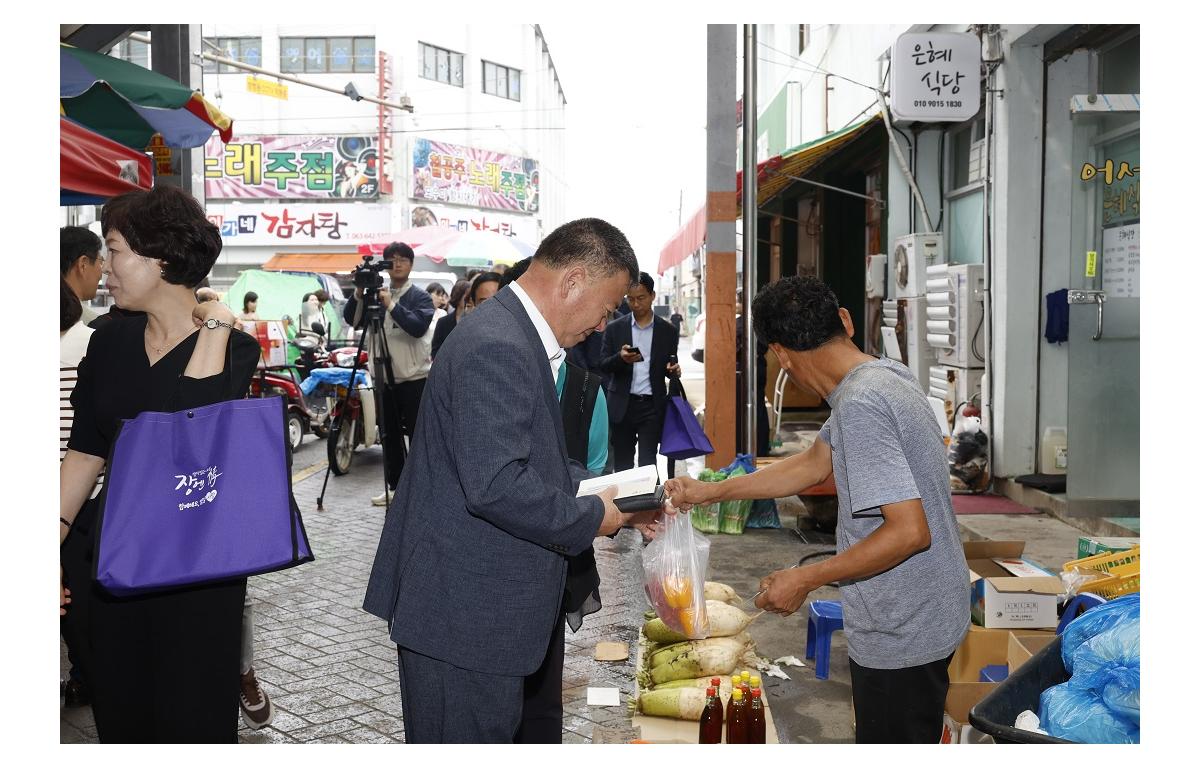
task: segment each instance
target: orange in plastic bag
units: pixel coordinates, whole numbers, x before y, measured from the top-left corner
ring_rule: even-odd
[[[658,616],[668,627],[690,639],[701,639],[708,636],[708,619],[702,586],[704,582],[710,545],[707,539],[693,530],[689,514],[665,515],[661,533],[643,551],[644,584],[648,598]]]

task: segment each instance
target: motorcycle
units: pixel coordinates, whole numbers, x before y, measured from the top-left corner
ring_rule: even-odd
[[[366,365],[366,353],[363,352],[360,364],[364,380],[348,393],[346,385],[338,384],[333,387],[335,396],[329,419],[327,450],[328,460],[333,474],[340,476],[349,473],[355,450],[361,446],[374,446],[378,440],[374,391],[372,380]],[[331,355],[348,374],[353,364],[356,348],[350,347],[332,351]]]

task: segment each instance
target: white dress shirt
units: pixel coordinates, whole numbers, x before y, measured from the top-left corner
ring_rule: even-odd
[[[565,359],[565,352],[559,344],[552,330],[542,314],[529,296],[515,280],[510,286],[521,302],[534,325],[543,344],[545,353],[549,363],[553,381],[557,381],[559,368]]]

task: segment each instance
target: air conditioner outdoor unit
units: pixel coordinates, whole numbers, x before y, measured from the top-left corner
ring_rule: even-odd
[[[895,298],[913,298],[925,295],[926,267],[945,262],[942,233],[916,233],[898,237],[894,242],[891,261],[891,271],[895,278]]]

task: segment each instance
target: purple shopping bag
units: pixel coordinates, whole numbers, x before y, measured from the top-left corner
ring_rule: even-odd
[[[710,454],[714,449],[694,414],[678,379],[672,378],[663,426],[659,452],[669,458],[679,460]]]
[[[314,559],[291,488],[290,458],[282,397],[228,401],[173,413],[147,412],[123,423],[115,439],[101,502],[94,577],[109,593],[122,596],[244,577],[284,569]]]

